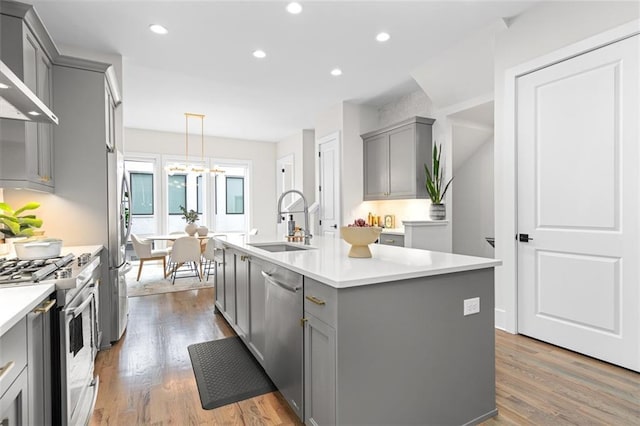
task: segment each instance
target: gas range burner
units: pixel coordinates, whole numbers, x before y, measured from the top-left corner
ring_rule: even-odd
[[[73,261],[74,255],[70,254],[63,257],[58,257],[46,259],[27,260],[13,259],[6,260],[0,258],[0,285],[25,282],[38,282],[50,276],[56,271]]]

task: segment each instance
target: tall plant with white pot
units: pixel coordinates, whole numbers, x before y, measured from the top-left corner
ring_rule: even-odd
[[[431,201],[430,212],[430,218],[433,220],[444,220],[446,216],[446,211],[444,203],[442,202],[453,180],[453,176],[447,182],[445,178],[445,169],[441,162],[441,157],[442,149],[438,145],[434,143],[432,155],[432,166],[430,171],[426,163],[424,164],[426,179],[426,189]]]

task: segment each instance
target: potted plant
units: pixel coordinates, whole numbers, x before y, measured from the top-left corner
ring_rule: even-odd
[[[431,201],[430,212],[430,218],[433,220],[443,220],[446,216],[446,211],[445,206],[442,202],[453,179],[453,177],[447,182],[445,184],[445,175],[444,166],[441,165],[441,147],[434,143],[433,150],[431,172],[426,164],[424,165],[426,177],[426,189]]]
[[[187,211],[185,207],[180,205],[179,207],[183,214],[182,218],[186,220],[187,224],[185,228],[185,232],[192,237],[197,231],[197,227],[195,223],[199,218],[198,214],[195,210],[191,209]]]
[[[41,228],[43,221],[32,214],[22,214],[28,210],[33,210],[38,208],[40,204],[36,202],[30,202],[15,211],[6,203],[0,201],[0,222],[4,225],[2,229],[0,229],[5,238],[25,237],[32,236],[34,228]]]

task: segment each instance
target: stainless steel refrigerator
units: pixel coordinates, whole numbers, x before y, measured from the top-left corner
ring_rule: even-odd
[[[108,194],[109,204],[108,218],[109,222],[108,247],[108,281],[111,294],[107,296],[110,314],[102,316],[110,323],[108,328],[103,325],[103,339],[107,339],[106,343],[120,339],[126,328],[128,319],[128,302],[126,278],[126,274],[131,268],[131,264],[127,261],[125,253],[127,243],[131,230],[130,191],[124,168],[124,161],[122,153],[114,149],[108,149],[107,156],[108,178]],[[107,302],[100,305],[106,306]]]

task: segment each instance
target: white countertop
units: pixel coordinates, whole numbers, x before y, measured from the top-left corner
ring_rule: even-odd
[[[0,288],[0,335],[5,333],[23,317],[33,309],[47,296],[57,288],[53,283],[35,285],[31,284],[22,286],[20,285]],[[92,256],[97,256],[104,247],[100,245],[89,245],[85,246],[66,246],[61,249],[61,255],[72,253],[77,256],[84,253],[91,253]],[[10,253],[6,258],[11,258],[15,257],[15,253]]]
[[[6,332],[44,300],[49,294],[55,291],[55,284],[42,284],[35,285],[0,288],[0,336]]]
[[[500,260],[424,250],[374,244],[369,245],[373,258],[351,258],[347,256],[351,246],[341,239],[336,239],[325,237],[314,237],[311,241],[311,249],[291,252],[268,252],[248,244],[270,242],[284,243],[283,240],[272,237],[256,235],[257,236],[230,236],[226,239],[218,239],[227,246],[238,248],[256,257],[284,267],[336,288],[345,288],[399,280],[494,267],[502,264]],[[300,243],[288,243],[295,245],[303,245]]]

